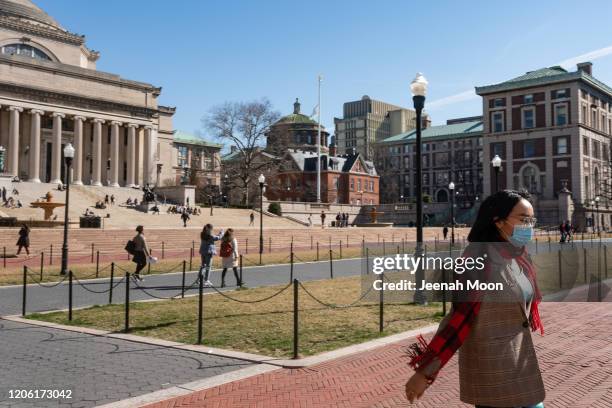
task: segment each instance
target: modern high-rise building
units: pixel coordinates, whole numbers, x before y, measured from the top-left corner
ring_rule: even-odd
[[[416,111],[373,99],[366,95],[361,100],[343,103],[343,118],[334,118],[335,128],[335,143],[338,154],[343,155],[354,151],[361,154],[367,160],[374,160],[375,144],[393,135],[403,133],[416,127]],[[424,119],[424,125],[428,125],[428,120]]]

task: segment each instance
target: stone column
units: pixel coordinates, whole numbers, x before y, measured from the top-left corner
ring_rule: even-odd
[[[127,165],[127,187],[132,187],[137,184],[135,180],[136,158],[136,130],[139,126],[135,124],[128,124],[128,130]]]
[[[93,146],[92,150],[93,170],[93,176],[92,185],[97,186],[101,186],[101,173],[102,157],[101,159],[102,151],[102,125],[105,121],[101,119],[93,119]]]
[[[8,109],[10,113],[9,131],[8,160],[8,173],[14,176],[19,176],[19,127],[20,114],[23,110],[23,108],[17,107],[9,107]]]
[[[75,154],[73,162],[73,177],[72,184],[79,185],[83,184],[82,180],[83,166],[83,124],[86,118],[82,116],[74,116],[74,144]]]
[[[153,153],[152,141],[153,135],[153,128],[150,126],[145,126],[144,141],[143,167],[143,184],[151,183],[155,182],[152,177]]]
[[[41,141],[41,116],[45,112],[35,109],[30,110],[31,118],[31,127],[29,159],[29,181],[31,182],[40,183],[40,163]]]
[[[62,149],[61,145],[62,139],[62,120],[66,115],[57,112],[52,114],[53,118],[52,150],[51,179],[50,183],[55,184],[64,183],[61,179],[61,168],[62,164],[61,159]]]
[[[123,124],[116,121],[112,121],[111,124],[111,152],[110,150],[111,163],[110,186],[115,187],[119,187],[119,182],[118,184],[119,176],[119,127]]]

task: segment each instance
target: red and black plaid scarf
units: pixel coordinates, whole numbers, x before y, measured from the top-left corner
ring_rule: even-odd
[[[470,301],[454,302],[447,324],[439,329],[435,335],[428,344],[422,335],[417,336],[417,343],[412,344],[409,349],[410,366],[416,370],[423,372],[429,381],[433,382],[438,373],[467,339],[474,321],[480,310],[483,293],[479,291],[472,291],[469,295]],[[538,310],[538,306],[541,300],[541,294],[537,285],[534,267],[525,250],[517,251],[505,247],[498,250],[504,259],[515,259],[521,268],[525,271],[534,288],[534,297],[530,311],[531,330],[539,329],[542,336],[544,332]],[[490,263],[486,261],[484,273],[485,280],[490,276]],[[463,257],[469,256],[469,246],[464,253]],[[462,274],[461,278],[467,279]]]

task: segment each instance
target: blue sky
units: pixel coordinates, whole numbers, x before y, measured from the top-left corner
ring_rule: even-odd
[[[333,116],[342,116],[342,103],[367,96],[407,107],[412,105],[409,84],[419,70],[431,81],[426,106],[435,124],[442,124],[449,118],[481,114],[480,99],[464,97],[475,86],[496,83],[544,66],[551,66],[594,51],[594,76],[612,85],[612,26],[609,22],[612,2],[591,0],[587,6],[573,1],[514,1],[510,2],[472,1],[328,1],[312,0],[308,2],[260,0],[243,1],[141,0],[33,0],[70,31],[86,35],[88,47],[101,52],[98,69],[163,87],[161,104],[178,107],[174,122],[175,128],[190,131],[201,130],[201,118],[212,106],[227,101],[243,101],[267,97],[282,114],[291,113],[293,100],[299,96],[304,114],[311,114],[317,98],[316,76],[324,74],[322,93],[322,122],[333,131]],[[444,103],[452,95],[463,95],[458,102]]]

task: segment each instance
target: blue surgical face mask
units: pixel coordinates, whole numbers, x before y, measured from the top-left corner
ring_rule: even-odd
[[[509,240],[513,245],[517,247],[521,247],[526,245],[532,240],[533,232],[533,226],[529,225],[514,225],[512,234]]]

